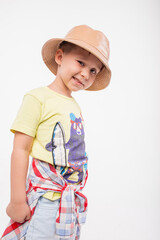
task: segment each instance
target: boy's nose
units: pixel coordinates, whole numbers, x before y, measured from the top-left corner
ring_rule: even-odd
[[[82,77],[86,80],[90,79],[89,78],[89,71],[87,69],[83,69],[81,72]]]

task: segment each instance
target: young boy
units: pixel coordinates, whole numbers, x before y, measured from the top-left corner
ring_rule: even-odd
[[[105,35],[101,32],[93,29],[86,25],[82,25],[72,28],[64,38],[54,38],[47,41],[42,48],[42,56],[44,61],[47,66],[56,76],[55,80],[48,86],[43,87],[32,90],[24,96],[23,102],[15,120],[10,130],[15,134],[14,139],[13,150],[11,158],[11,199],[6,211],[11,220],[1,239],[5,240],[12,239],[40,240],[69,239],[71,240],[80,238],[80,228],[82,223],[85,223],[87,208],[87,199],[81,192],[86,182],[88,173],[87,168],[88,159],[85,149],[83,119],[80,107],[71,95],[73,91],[86,90],[90,90],[94,91],[103,89],[108,86],[111,76],[111,71],[108,65],[109,53],[109,42]],[[33,157],[27,180],[27,188],[26,185],[26,180],[29,162],[29,154]]]

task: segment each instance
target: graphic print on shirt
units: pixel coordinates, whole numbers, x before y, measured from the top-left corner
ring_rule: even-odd
[[[53,135],[51,141],[45,147],[47,150],[52,152],[53,160],[54,165],[55,165],[57,170],[61,170],[65,167],[67,166],[66,152],[65,149],[65,137],[63,128],[60,122],[57,122],[55,126],[53,131]]]
[[[59,170],[63,176],[68,182],[73,183],[81,181],[87,169],[87,166],[88,158],[85,151],[84,132],[84,130],[81,117],[77,118],[76,117],[72,112],[70,115],[71,128],[70,126],[70,138],[68,142],[66,144],[64,130],[60,122],[57,123],[54,128],[53,133],[52,140],[46,146],[47,151],[52,151],[53,161],[54,164],[57,170]],[[69,151],[68,156],[68,160],[67,158],[66,149],[70,150]],[[69,167],[65,167],[67,166],[67,161],[69,165]]]

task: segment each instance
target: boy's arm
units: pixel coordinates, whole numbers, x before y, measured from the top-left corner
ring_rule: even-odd
[[[30,153],[33,141],[33,137],[27,135],[19,132],[15,132],[13,148],[13,151],[11,157],[11,197],[9,205],[7,207],[6,211],[9,217],[13,220],[17,222],[24,222],[24,221],[29,219],[30,217],[30,209],[26,202],[26,180],[28,168],[29,160],[29,153]]]

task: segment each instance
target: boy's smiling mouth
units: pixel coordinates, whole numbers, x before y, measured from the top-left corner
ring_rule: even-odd
[[[77,81],[75,82],[79,85],[85,86],[84,85],[80,80],[73,76],[72,78]]]

